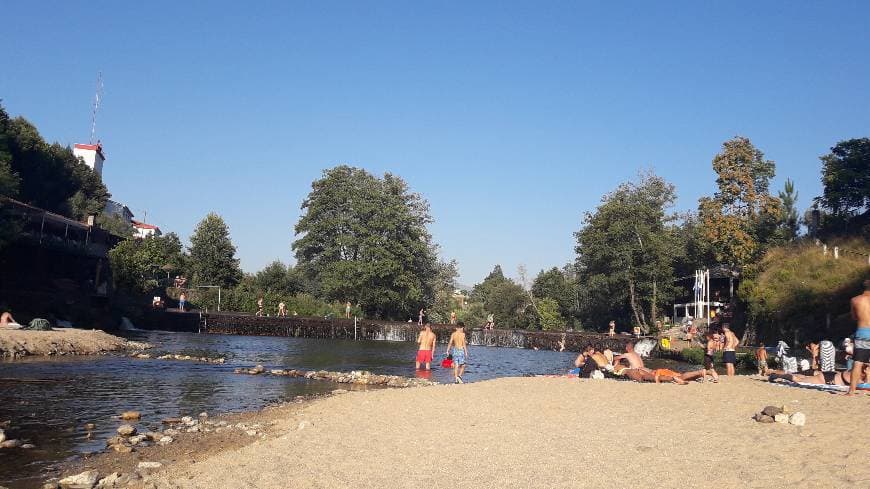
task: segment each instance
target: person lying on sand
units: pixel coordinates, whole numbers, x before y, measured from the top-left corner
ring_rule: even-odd
[[[669,369],[658,369],[651,371],[647,369],[638,369],[626,367],[624,363],[614,369],[614,374],[618,376],[623,376],[637,382],[652,382],[656,383],[671,382],[681,385],[686,385],[691,381],[697,379],[705,379],[707,371],[703,369],[689,372],[680,373]]]
[[[828,372],[816,371],[813,375],[791,374],[786,374],[779,371],[770,374],[768,378],[768,382],[775,382],[779,380],[783,380],[800,383],[820,385],[826,385],[849,386],[851,379],[851,372],[847,370],[836,372]],[[867,381],[867,372],[865,370],[859,383]]]
[[[22,326],[16,322],[9,311],[4,311],[0,316],[0,328],[13,329],[18,329]]]

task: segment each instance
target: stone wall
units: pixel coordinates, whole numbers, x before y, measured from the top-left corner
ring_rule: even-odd
[[[317,338],[394,341],[415,341],[421,328],[414,323],[365,320],[358,320],[355,327],[353,319],[297,317],[260,317],[249,315],[222,313],[203,313],[202,331],[215,334]],[[560,350],[564,340],[564,350],[579,351],[590,343],[600,349],[609,348],[616,351],[624,351],[624,345],[635,340],[628,336],[611,337],[587,333],[510,330],[497,329],[488,331],[478,330],[466,331],[471,345],[556,350]],[[439,343],[446,343],[454,329],[451,325],[436,324],[432,327],[438,338]]]

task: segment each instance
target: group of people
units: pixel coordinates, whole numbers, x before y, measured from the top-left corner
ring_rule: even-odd
[[[705,382],[708,375],[713,376],[714,382],[719,380],[714,371],[706,368],[688,372],[677,372],[667,368],[651,369],[646,367],[642,357],[635,351],[633,343],[628,342],[625,347],[626,351],[621,354],[614,354],[609,348],[599,352],[592,344],[588,344],[575,360],[575,370],[580,378],[603,378],[605,373],[639,382],[670,383],[684,385],[693,380],[700,379]]]
[[[468,357],[468,345],[463,322],[459,321],[455,326],[455,330],[451,335],[445,350],[447,363],[452,365],[454,377],[454,383],[460,384],[464,383],[462,376],[464,374]],[[422,364],[426,370],[431,370],[431,364],[436,353],[437,336],[432,329],[430,324],[426,322],[417,337],[418,349],[415,364],[416,369],[420,370]]]

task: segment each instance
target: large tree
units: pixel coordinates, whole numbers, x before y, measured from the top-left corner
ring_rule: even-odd
[[[230,238],[228,227],[222,218],[215,213],[209,213],[197,226],[191,237],[190,256],[189,266],[193,276],[193,284],[198,285],[217,285],[225,287],[237,284],[242,275],[239,265],[239,260],[235,257],[236,249]]]
[[[675,238],[675,228],[671,223],[674,218],[668,211],[675,201],[674,186],[654,174],[645,174],[636,182],[623,183],[617,189],[603,197],[602,202],[595,211],[586,214],[583,226],[575,235],[577,241],[576,252],[584,322],[601,328],[611,318],[624,323],[635,323],[648,332],[650,323],[655,321],[659,308],[671,300],[673,289],[673,263],[680,250]]]
[[[166,270],[183,270],[185,261],[180,240],[173,232],[163,236],[140,239],[129,238],[121,242],[109,252],[109,256],[115,285],[117,287],[139,292],[148,292],[159,285],[162,279],[166,279]],[[164,285],[169,281],[165,280]]]
[[[99,215],[110,195],[97,174],[73,154],[72,150],[56,143],[50,145],[40,135],[35,126],[23,118],[10,118],[4,108],[0,105],[0,174],[8,174],[1,178],[8,181],[10,174],[17,189],[15,198],[50,211],[81,220],[90,215]],[[2,161],[8,162],[9,170],[4,170]]]
[[[757,260],[776,236],[777,225],[781,214],[781,202],[769,194],[769,181],[775,174],[775,163],[765,159],[763,153],[755,147],[748,138],[739,136],[723,143],[723,150],[713,158],[712,166],[716,173],[718,189],[712,198],[704,196],[699,203],[699,212],[704,237],[710,242],[718,261],[738,269]]]
[[[555,267],[545,271],[543,269],[535,279],[530,290],[536,299],[542,299],[549,298],[555,301],[558,305],[558,313],[567,321],[575,312],[574,308],[576,293],[575,285],[571,279],[566,275],[565,271]]]
[[[825,227],[826,231],[837,233],[858,231],[852,228],[870,225],[870,137],[841,141],[827,154],[821,157],[823,166],[822,173],[823,195],[815,200],[828,212]]]
[[[357,302],[369,317],[405,318],[414,313],[422,306],[430,306],[433,299],[433,282],[437,274],[437,250],[427,229],[431,221],[427,202],[418,194],[411,192],[406,182],[399,177],[388,173],[379,178],[362,169],[348,166],[340,166],[324,171],[323,176],[312,183],[312,189],[302,205],[304,213],[295,227],[298,238],[293,244],[298,266],[317,288],[318,294],[329,300]]]

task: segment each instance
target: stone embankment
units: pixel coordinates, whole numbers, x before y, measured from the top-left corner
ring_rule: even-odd
[[[336,372],[324,371],[288,370],[277,369],[267,371],[261,364],[251,368],[236,368],[233,373],[255,375],[266,374],[299,378],[304,378],[310,380],[320,380],[343,384],[366,385],[404,388],[437,385],[438,383],[427,379],[415,378],[410,378],[399,376],[373,374],[367,371]]]
[[[90,330],[63,328],[50,331],[35,331],[12,329],[0,329],[0,358],[12,359],[29,356],[97,355],[120,351],[142,349],[144,344],[136,342],[128,342],[122,338],[111,335],[100,330]]]

